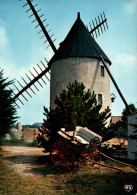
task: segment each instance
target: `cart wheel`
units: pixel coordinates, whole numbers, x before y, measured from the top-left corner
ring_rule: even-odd
[[[96,151],[87,153],[83,153],[85,152],[81,153],[81,154],[79,158],[79,160],[82,164],[86,164],[89,163],[91,165],[98,161],[99,157],[99,152],[97,149]]]
[[[67,172],[71,171],[74,165],[74,160],[72,151],[70,149],[66,143],[62,141],[58,141],[54,143],[51,148],[51,158],[52,162],[56,169],[60,171]]]

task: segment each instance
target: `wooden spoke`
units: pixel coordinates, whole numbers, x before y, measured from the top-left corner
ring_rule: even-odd
[[[74,160],[72,151],[70,149],[66,143],[62,141],[58,141],[54,143],[51,148],[51,159],[53,164],[58,171],[68,172],[71,171],[74,165]]]

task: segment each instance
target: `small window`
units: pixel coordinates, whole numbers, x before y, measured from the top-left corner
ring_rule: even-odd
[[[102,94],[98,94],[98,102],[102,104],[103,103]]]
[[[105,76],[105,72],[104,67],[105,66],[101,65],[101,76],[104,77]]]

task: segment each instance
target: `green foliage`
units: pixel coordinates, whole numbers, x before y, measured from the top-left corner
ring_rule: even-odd
[[[130,115],[131,114],[128,109],[129,108],[125,108],[122,113],[122,121],[127,123],[127,119],[128,115]],[[133,113],[137,111],[137,109],[134,104],[129,104],[129,107]]]
[[[111,124],[106,128],[103,129],[102,133],[103,137],[103,141],[106,141],[114,137],[115,137],[116,133],[116,132],[118,128],[116,124],[113,123]]]
[[[112,138],[111,137],[117,136],[117,132],[119,129],[120,128],[125,129],[125,132],[128,132],[127,131],[127,117],[131,114],[128,109],[129,108],[125,108],[124,110],[123,108],[122,115],[122,120],[115,123],[116,124],[112,123],[111,123],[107,130],[107,134],[108,133],[110,134],[106,137],[108,138]],[[133,113],[137,111],[137,108],[133,105],[135,104],[129,104],[129,107]],[[125,134],[127,133],[124,133],[124,132],[119,136],[121,137],[125,137]]]
[[[5,80],[3,77],[3,71],[0,71],[0,138],[1,138],[9,131],[12,126],[16,121],[17,117],[16,114],[15,101],[12,97],[12,92],[9,88],[9,86],[14,82],[12,81],[7,81],[7,77]]]
[[[76,80],[74,83],[70,84],[67,86],[67,90],[63,90],[58,98],[57,95],[54,100],[55,106],[55,108],[53,109],[48,110],[48,109],[44,107],[44,115],[47,117],[45,118],[43,126],[50,130],[51,134],[52,135],[56,135],[55,134],[60,128],[64,128],[68,131],[75,130],[75,127],[78,126],[88,127],[88,128],[101,135],[105,132],[105,127],[106,121],[110,116],[110,110],[108,107],[105,111],[101,112],[100,112],[102,105],[97,103],[96,96],[94,92],[91,94],[90,90],[85,91],[85,87],[83,83],[78,83]]]

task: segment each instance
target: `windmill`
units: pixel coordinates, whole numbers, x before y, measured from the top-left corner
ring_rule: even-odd
[[[34,78],[31,80],[27,73],[26,75],[30,82],[28,84],[22,76],[25,86],[23,86],[18,80],[18,84],[22,87],[21,91],[16,85],[14,85],[18,92],[14,94],[14,98],[19,100],[23,104],[20,98],[21,95],[26,101],[28,101],[24,94],[25,91],[31,98],[31,94],[27,90],[29,89],[35,94],[34,90],[31,88],[33,84],[37,91],[38,89],[35,84],[37,81],[41,87],[40,79],[45,83],[43,76],[45,76],[48,80],[47,74],[51,74],[50,87],[50,105],[52,109],[54,106],[54,99],[55,95],[59,95],[62,89],[64,89],[68,83],[68,82],[76,80],[82,82],[87,86],[85,87],[95,91],[98,95],[98,101],[102,102],[102,94],[104,97],[104,103],[103,101],[104,108],[110,105],[110,92],[109,79],[110,77],[115,86],[125,105],[129,108],[127,103],[120,90],[117,84],[109,70],[109,66],[111,65],[111,62],[103,51],[97,43],[94,38],[100,35],[104,30],[108,29],[107,20],[104,13],[99,15],[97,20],[96,17],[94,22],[92,19],[92,23],[93,24],[89,23],[89,27],[84,25],[80,17],[80,13],[78,13],[78,17],[64,41],[61,43],[59,48],[57,49],[54,44],[54,40],[52,40],[53,34],[51,35],[46,29],[47,25],[43,25],[46,19],[42,19],[44,14],[40,15],[41,9],[36,10],[37,4],[33,5],[33,0],[26,0],[26,2],[23,6],[23,8],[29,7],[25,12],[31,12],[30,19],[33,15],[36,18],[31,23],[37,22],[36,28],[40,27],[41,29],[37,34],[43,33],[41,38],[46,38],[45,42],[50,44],[46,47],[51,47],[54,53],[54,55],[51,60],[47,63],[46,57],[44,64],[41,60],[41,64],[46,69],[42,70],[42,69],[38,63],[38,68],[42,71],[39,74],[36,68],[33,68],[37,74],[36,78],[30,71],[30,73]],[[98,77],[99,67],[101,71],[101,81]],[[47,67],[45,64],[46,61]]]

